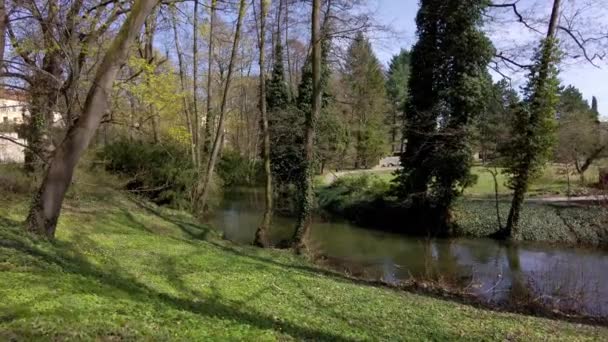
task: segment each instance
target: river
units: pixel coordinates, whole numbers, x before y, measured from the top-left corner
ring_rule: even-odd
[[[397,284],[410,278],[438,281],[451,285],[482,300],[497,304],[501,304],[516,300],[537,303],[564,311],[599,317],[608,318],[608,252],[603,250],[580,248],[534,243],[506,244],[487,239],[454,238],[450,239],[424,239],[361,228],[346,222],[315,217],[312,227],[309,245],[317,252],[328,257],[332,262],[333,267],[363,278]],[[225,238],[238,243],[249,244],[253,241],[255,230],[261,221],[264,202],[262,192],[254,189],[243,189],[226,193],[221,205],[210,218],[210,224],[223,233]],[[296,222],[293,218],[279,216],[274,217],[270,235],[272,242],[277,243],[291,236]]]

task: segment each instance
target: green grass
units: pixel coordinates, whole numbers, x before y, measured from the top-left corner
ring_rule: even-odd
[[[358,284],[338,275],[323,271],[286,251],[266,250],[234,245],[219,239],[214,231],[198,224],[186,213],[160,208],[114,191],[102,182],[104,177],[80,177],[69,197],[59,224],[56,242],[38,241],[22,233],[21,225],[27,206],[27,196],[1,194],[0,206],[0,340],[178,340],[187,341],[220,340],[271,341],[278,340],[503,340],[605,340],[608,336],[606,329],[514,314],[493,312],[427,296]]]
[[[548,166],[544,171],[541,176],[534,180],[530,187],[529,196],[565,196],[568,192],[568,181],[566,176],[560,168],[556,166]],[[476,166],[472,168],[472,173],[477,176],[477,182],[471,186],[465,189],[464,194],[470,197],[489,197],[494,196],[495,192],[494,180],[488,168],[481,166]],[[394,179],[394,171],[380,170],[366,170],[359,172],[353,172],[342,177],[355,177],[364,174],[368,174],[376,176],[383,181],[388,183]],[[578,175],[570,175],[570,189],[571,195],[584,195],[590,192],[588,188],[581,186]],[[507,177],[502,173],[500,167],[497,178],[499,195],[507,195],[511,193],[506,185]],[[585,174],[586,178],[592,182],[597,182],[598,178],[598,167],[591,167]]]
[[[331,184],[317,189],[317,202],[320,208],[334,215],[347,219],[360,225],[376,229],[391,229],[396,232],[406,233],[416,233],[417,227],[405,216],[405,212],[396,198],[390,196],[389,183],[386,178],[373,173],[362,174],[343,177]],[[538,241],[576,245],[608,246],[608,229],[606,225],[608,221],[608,210],[602,206],[569,205],[565,203],[531,202],[525,203],[522,209],[519,227],[522,239],[528,241]],[[474,237],[487,237],[496,232],[499,226],[493,196],[489,197],[473,198],[465,196],[455,203],[452,211],[453,221],[457,226],[456,235]],[[501,225],[505,225],[511,203],[506,196],[499,199],[499,208],[501,219]]]

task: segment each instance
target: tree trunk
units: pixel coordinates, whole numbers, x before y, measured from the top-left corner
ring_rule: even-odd
[[[199,155],[197,151],[197,132],[200,132],[199,128],[193,124],[189,108],[187,97],[183,97],[184,116],[185,116],[187,127],[190,134],[190,146],[192,162],[198,168]],[[178,60],[178,64],[180,81],[181,90],[184,94],[186,91],[186,81],[184,71],[183,53],[181,49],[177,27],[177,19],[173,10],[172,13],[172,27],[174,36],[176,52]]]
[[[193,96],[192,101],[193,109],[193,122],[192,139],[195,149],[197,157],[195,160],[197,163],[200,158],[200,153],[198,152],[200,141],[199,143],[201,130],[200,127],[200,118],[198,112],[198,11],[199,1],[194,1],[193,36],[193,48],[192,52],[193,56]]]
[[[305,140],[304,152],[305,156],[303,166],[304,174],[300,181],[299,188],[300,194],[298,220],[295,232],[293,238],[293,243],[297,253],[301,253],[305,251],[311,223],[311,211],[314,199],[313,184],[314,141],[315,129],[315,123],[319,114],[321,106],[321,54],[320,19],[320,0],[313,0],[312,15],[312,32],[311,36],[312,54],[313,95],[311,111],[306,113]]]
[[[267,112],[266,97],[266,91],[264,67],[265,63],[265,27],[266,17],[268,10],[266,0],[260,0],[260,6],[261,10],[260,15],[259,57],[259,65],[260,69],[259,84],[260,88],[259,93],[259,105],[261,120],[260,120],[263,137],[263,157],[265,177],[265,209],[262,222],[256,232],[254,244],[264,248],[269,245],[268,236],[268,232],[271,223],[273,208],[273,196],[272,179],[270,155],[270,137]]]
[[[245,15],[246,5],[245,0],[240,0],[239,11],[232,50],[228,68],[224,90],[223,92],[219,115],[218,126],[215,136],[214,142],[205,172],[203,177],[199,182],[197,194],[199,194],[197,204],[199,210],[204,211],[209,193],[215,165],[221,148],[224,128],[226,107],[233,71],[239,44],[243,18]]]
[[[142,27],[146,18],[160,0],[138,0],[132,7],[130,13],[104,57],[96,73],[86,99],[83,113],[69,129],[64,139],[55,152],[54,157],[46,170],[41,186],[33,198],[28,217],[26,229],[35,234],[46,236],[50,238],[54,237],[56,226],[60,213],[65,194],[71,182],[74,170],[80,158],[90,143],[108,107],[108,98],[112,91],[113,83],[122,64],[126,62],[130,45],[134,42]]]
[[[144,58],[149,65],[153,66],[154,60],[154,37],[156,29],[156,17],[153,13],[147,19],[144,24]],[[147,107],[150,115],[151,115],[151,123],[153,136],[153,140],[154,144],[160,143],[159,121],[159,117],[153,105],[149,104]],[[145,80],[149,89],[150,87],[149,80]]]
[[[215,127],[214,120],[214,115],[212,109],[212,83],[213,79],[212,77],[213,55],[214,43],[213,39],[215,24],[215,20],[217,0],[211,0],[210,19],[209,39],[208,48],[208,57],[207,94],[207,107],[205,127],[205,135],[202,140],[204,144],[203,150],[206,156],[211,150],[211,141]],[[199,146],[199,155],[201,150]]]
[[[526,160],[524,170],[521,174],[517,175],[512,202],[505,229],[498,232],[494,235],[499,238],[506,238],[517,239],[519,235],[518,225],[521,211],[530,180],[530,169],[534,156],[531,151],[524,151]],[[537,91],[546,87],[549,73],[551,67],[552,51],[551,51],[553,42],[551,40],[555,35],[558,23],[560,9],[560,0],[554,0],[551,16],[547,33],[547,39],[544,44],[540,62],[539,74],[536,87]],[[529,127],[536,127],[541,119],[534,109],[533,109],[527,122]],[[528,135],[534,134],[533,130],[529,129]]]
[[[289,45],[289,1],[285,1],[285,43],[286,57],[288,73],[289,87],[289,91],[291,98],[295,97],[294,85],[292,67],[291,61],[291,57]]]
[[[0,0],[0,71],[2,70],[4,60],[5,50],[6,35],[7,21],[8,21],[5,4],[5,0]]]

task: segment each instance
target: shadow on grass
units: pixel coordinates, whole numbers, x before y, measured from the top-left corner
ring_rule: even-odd
[[[207,240],[212,230],[210,227],[198,225],[184,220],[175,215],[164,213],[160,210],[147,202],[134,196],[130,196],[129,200],[139,208],[150,214],[155,216],[178,227],[185,234],[192,239],[197,240]],[[129,213],[129,217],[133,219],[133,215]],[[143,229],[150,231],[144,225]],[[139,222],[138,226],[143,226]]]
[[[204,240],[209,244],[227,253],[253,261],[290,269],[314,275],[324,275],[333,279],[350,283],[355,283],[371,285],[381,285],[380,282],[357,279],[347,276],[343,273],[319,267],[309,266],[301,264],[289,264],[280,262],[271,258],[264,257],[246,252],[241,248],[237,248],[232,242],[224,240],[220,243],[218,239],[215,239],[210,236],[213,230],[209,227],[195,224],[185,221],[174,215],[166,214],[144,201],[136,198],[129,199],[140,208],[160,219],[179,227],[181,231],[185,233],[191,238],[195,240]],[[133,222],[139,227],[150,232],[154,233],[139,222]],[[129,216],[134,220],[133,215]]]
[[[119,265],[114,259],[104,259],[104,268],[91,264],[79,251],[79,246],[95,247],[96,243],[83,235],[77,235],[73,242],[55,241],[38,241],[24,233],[20,233],[19,223],[5,218],[0,218],[0,247],[22,253],[35,258],[41,263],[38,267],[45,269],[44,265],[58,267],[64,272],[85,277],[128,294],[131,299],[142,302],[148,302],[153,299],[163,305],[179,310],[187,311],[202,317],[210,317],[234,321],[262,329],[269,329],[301,339],[344,341],[350,340],[333,333],[305,327],[273,317],[246,307],[246,301],[234,301],[219,295],[219,291],[215,291],[210,295],[200,293],[187,287],[180,278],[180,274],[175,267],[165,260],[166,279],[170,279],[173,285],[183,293],[197,299],[192,300],[161,292],[139,281],[134,277],[125,273],[125,269]],[[0,320],[5,322],[20,319],[25,315],[21,304],[20,306],[8,310],[9,314],[1,316]],[[109,292],[102,295],[112,297],[116,295]],[[260,291],[270,290],[269,286]],[[200,236],[198,232],[194,235]]]

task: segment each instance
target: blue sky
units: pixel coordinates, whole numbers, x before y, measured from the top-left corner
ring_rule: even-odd
[[[416,39],[415,32],[415,18],[418,7],[418,0],[377,0],[372,2],[372,9],[376,10],[378,19],[382,24],[391,26],[396,32],[396,37],[381,39],[374,41],[374,47],[379,58],[383,63],[387,64],[393,54],[398,53],[401,48],[410,48]],[[592,96],[597,96],[599,103],[599,110],[604,119],[608,120],[608,63],[602,61],[599,69],[587,63],[577,62],[575,63],[567,63],[561,66],[560,79],[564,85],[572,84],[580,89],[586,99],[590,101]],[[515,41],[520,40],[524,41],[530,37],[525,37],[524,28],[510,27],[518,23],[511,23],[506,35],[511,37],[505,37],[505,32],[495,32],[492,38],[497,45],[509,39]],[[519,85],[523,83],[523,75],[512,75],[513,85]],[[523,0],[524,3],[532,0]]]

